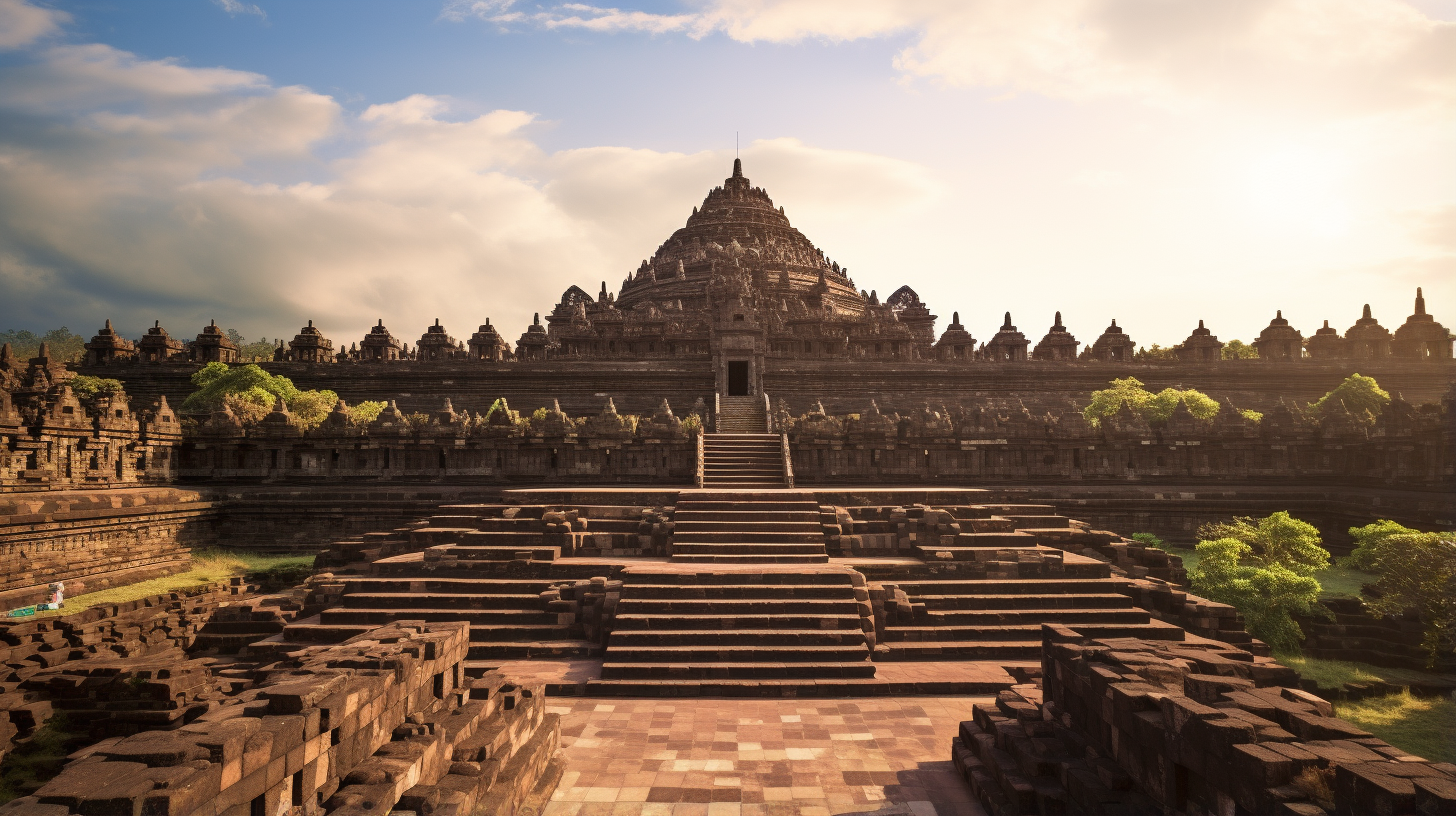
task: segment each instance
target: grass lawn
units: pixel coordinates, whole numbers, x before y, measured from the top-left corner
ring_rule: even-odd
[[[66,598],[63,609],[36,613],[36,617],[56,616],[74,613],[96,605],[128,602],[177,590],[193,589],[233,577],[283,567],[313,564],[314,554],[266,554],[217,550],[199,550],[192,553],[192,568],[185,572]]]
[[[1449,698],[1417,698],[1407,693],[1346,703],[1336,703],[1335,715],[1368,731],[1396,747],[1434,762],[1456,762],[1456,700]]]
[[[1301,676],[1315,680],[1321,688],[1330,689],[1343,687],[1346,683],[1382,681],[1396,685],[1403,685],[1430,680],[1433,675],[1414,670],[1382,667],[1362,662],[1321,659],[1298,654],[1276,652],[1273,656],[1278,662],[1296,670]]]

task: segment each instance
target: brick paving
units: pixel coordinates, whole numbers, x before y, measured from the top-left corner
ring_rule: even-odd
[[[567,762],[565,775],[542,816],[835,816],[864,813],[901,814],[908,816],[981,816],[983,812],[950,762],[950,742],[960,722],[972,718],[972,706],[991,697],[919,697],[899,699],[789,700],[554,698],[547,709],[562,714],[562,743]]]

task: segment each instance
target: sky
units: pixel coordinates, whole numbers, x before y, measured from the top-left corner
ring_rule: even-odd
[[[1060,310],[1071,332],[1088,344],[1114,319],[1141,345],[1179,343],[1201,319],[1222,339],[1253,339],[1278,310],[1308,336],[1324,322],[1345,331],[1367,303],[1391,330],[1410,314],[1417,285],[1438,320],[1456,327],[1456,0],[659,0],[618,6],[502,0],[0,0],[0,329],[95,331],[106,319],[131,338],[159,319],[174,335],[191,336],[211,319],[250,338],[291,336],[310,318],[336,343],[356,341],[379,319],[411,344],[436,318],[462,340],[489,317],[511,339],[570,286],[616,288],[729,172],[736,150],[750,179],[863,288],[885,295],[908,283],[947,325],[953,311],[979,341],[994,335],[1004,312],[1035,342]]]

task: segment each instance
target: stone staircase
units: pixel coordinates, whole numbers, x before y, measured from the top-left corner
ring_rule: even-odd
[[[763,396],[719,396],[718,401],[718,412],[717,425],[714,429],[717,433],[738,434],[765,434],[768,430],[766,409]]]
[[[760,433],[713,433],[704,436],[704,488],[745,490],[786,487],[780,437],[774,434]]]
[[[771,491],[766,492],[702,490],[680,492],[673,518],[671,560],[675,562],[752,563],[824,563],[828,561],[818,503],[812,492]]]
[[[864,577],[850,568],[824,565],[803,566],[699,567],[672,565],[630,567],[623,571],[621,596],[605,654],[600,681],[593,684],[595,692],[621,694],[717,694],[727,696],[791,693],[809,686],[824,690],[874,684],[875,666],[871,661],[865,631],[872,628]]]

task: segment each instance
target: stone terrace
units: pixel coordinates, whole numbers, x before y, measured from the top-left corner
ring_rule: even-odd
[[[314,578],[310,605],[324,609],[254,648],[283,652],[311,643],[337,642],[395,620],[466,621],[471,636],[466,671],[519,670],[546,684],[551,693],[626,696],[844,697],[928,693],[988,693],[1012,686],[1016,673],[1039,659],[1042,623],[1070,625],[1088,636],[1183,640],[1190,625],[1216,634],[1239,625],[1231,609],[1202,604],[1163,582],[1182,575],[1176,560],[1059,515],[1051,506],[987,503],[984,491],[957,489],[806,491],[645,490],[625,489],[508,491],[502,504],[452,505],[418,525],[335,544],[319,563],[333,571]]]

